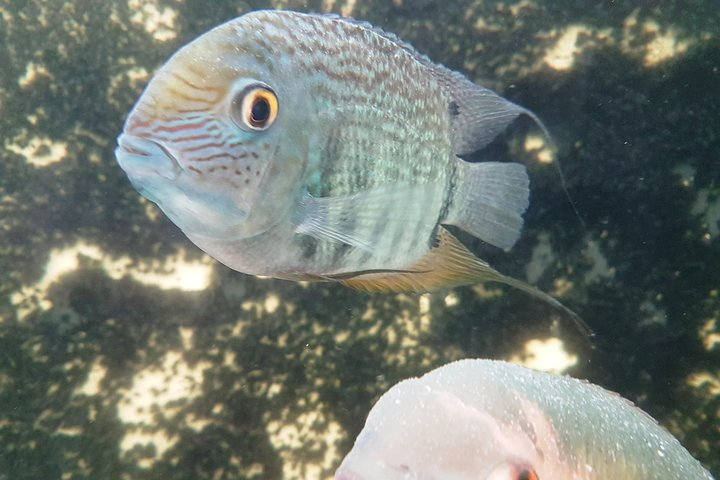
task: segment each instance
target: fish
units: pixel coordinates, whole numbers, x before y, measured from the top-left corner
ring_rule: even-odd
[[[667,431],[646,413],[621,396],[585,381],[533,370],[503,361],[479,359],[464,359],[444,365],[420,377],[403,380],[384,393],[370,411],[365,425],[334,475],[336,480],[632,480],[676,479],[713,480],[711,474]]]
[[[248,13],[214,28],[180,49],[156,72],[128,116],[114,154],[135,188],[164,212],[194,244],[226,266],[246,274],[298,281],[330,281],[368,292],[426,292],[489,281],[501,282],[525,291],[568,313],[576,315],[553,297],[524,282],[502,274],[468,250],[447,227],[453,226],[497,248],[510,249],[520,237],[524,214],[529,204],[529,178],[524,164],[505,161],[468,162],[464,158],[488,145],[520,115],[527,115],[547,131],[534,113],[430,60],[394,35],[363,22],[338,16],[263,10]]]

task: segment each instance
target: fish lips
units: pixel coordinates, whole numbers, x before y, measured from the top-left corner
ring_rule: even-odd
[[[245,205],[236,196],[228,195],[226,191],[215,188],[213,184],[203,184],[184,170],[171,150],[158,141],[123,132],[118,138],[118,146],[115,152],[118,163],[128,176],[135,189],[145,197],[158,205],[169,218],[188,235],[219,239],[241,236],[243,226],[249,217],[250,205]]]
[[[151,139],[130,134],[124,133],[117,138],[118,146],[115,151],[116,158],[119,164],[134,184],[137,182],[142,183],[142,178],[152,176],[160,176],[170,181],[176,180],[183,170],[177,159],[169,149],[160,143]]]

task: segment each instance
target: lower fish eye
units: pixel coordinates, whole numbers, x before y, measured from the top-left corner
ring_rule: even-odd
[[[525,468],[518,472],[517,477],[516,475],[516,480],[539,480],[537,475],[535,471],[530,469]]]
[[[535,470],[525,462],[504,461],[494,467],[490,474],[486,478],[486,480],[540,480]]]
[[[274,91],[267,85],[260,83],[256,83],[246,87],[235,96],[232,102],[230,114],[235,124],[242,129],[249,131],[261,131],[265,130],[271,126],[275,120],[278,112],[278,100]]]

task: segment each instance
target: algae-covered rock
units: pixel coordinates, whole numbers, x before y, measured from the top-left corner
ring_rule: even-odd
[[[0,479],[124,479],[329,478],[357,435],[373,402],[395,382],[464,356],[503,359],[586,378],[631,399],[667,427],[716,476],[720,476],[720,386],[719,211],[720,11],[710,2],[540,2],[328,0],[307,1],[86,0],[0,1],[0,289]],[[129,184],[112,153],[126,115],[157,67],[182,45],[216,24],[253,9],[274,7],[351,15],[395,33],[425,54],[538,113],[553,135],[568,194],[564,192],[548,143],[529,122],[518,121],[511,132],[473,160],[515,158],[529,166],[532,190],[523,236],[510,253],[461,237],[468,246],[503,272],[531,281],[579,313],[596,333],[589,341],[552,309],[500,286],[466,287],[431,295],[367,295],[333,285],[292,283],[250,277],[228,270],[205,256]]]

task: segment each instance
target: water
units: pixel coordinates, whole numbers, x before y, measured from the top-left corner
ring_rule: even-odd
[[[632,399],[668,427],[716,476],[720,475],[720,297],[720,184],[720,43],[717,32],[720,13],[716,2],[630,2],[624,5],[601,2],[516,2],[375,0],[294,2],[228,1],[0,1],[0,259],[0,479],[132,479],[329,478],[357,434],[373,401],[394,382],[462,357],[509,358],[587,378]],[[293,9],[349,13],[400,35],[423,52],[531,109],[546,121],[557,142],[570,193],[586,226],[574,215],[552,166],[544,165],[531,129],[522,126],[493,149],[528,164],[533,188],[523,237],[510,253],[491,251],[486,256],[501,271],[532,281],[577,311],[595,331],[594,351],[557,312],[516,292],[489,285],[425,296],[361,294],[335,285],[308,285],[248,277],[229,270],[205,257],[155,208],[134,191],[113,158],[114,142],[128,111],[155,68],[178,47],[214,25],[249,10],[289,4]]]

